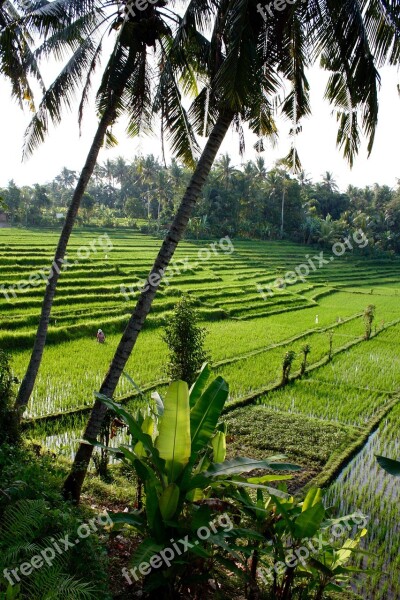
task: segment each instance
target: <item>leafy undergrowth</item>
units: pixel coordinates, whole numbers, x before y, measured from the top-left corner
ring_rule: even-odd
[[[80,507],[75,508],[62,500],[60,490],[69,467],[68,461],[56,454],[41,450],[40,446],[26,445],[20,449],[3,446],[0,452],[0,475],[1,481],[0,512],[3,522],[1,528],[0,547],[3,539],[3,568],[12,568],[28,560],[46,546],[50,535],[59,540],[67,534],[72,541],[80,525],[89,522],[105,511],[122,512],[134,509],[136,500],[136,479],[122,463],[109,467],[109,479],[106,483],[92,473],[86,479]],[[60,564],[37,572],[23,579],[21,599],[43,600],[43,590],[57,595],[61,584],[67,587],[66,595],[58,597],[108,600],[124,600],[130,598],[144,598],[140,580],[129,586],[122,574],[122,569],[130,566],[131,558],[142,539],[132,530],[111,535],[101,526],[98,531],[62,555]],[[233,411],[227,418],[231,431],[235,422],[235,433],[230,444],[234,453],[256,457],[282,449],[300,464],[307,467],[304,472],[306,477],[319,470],[334,449],[343,446],[352,434],[350,428],[339,429],[331,424],[310,419],[298,418],[271,412],[262,406]],[[244,600],[242,582],[232,573],[220,568],[217,587],[214,580],[208,582],[204,594],[195,597],[199,599],[206,598]],[[5,535],[8,531],[16,536],[16,553],[12,555]],[[354,600],[351,595],[336,596],[335,600]],[[271,600],[267,594],[262,592],[259,600]],[[4,587],[7,582],[3,579],[0,583],[0,592]],[[296,444],[289,445],[290,436],[296,439]],[[12,519],[12,509],[20,520]]]
[[[98,521],[97,534],[86,536],[89,519],[97,521],[98,513],[83,505],[77,508],[62,499],[60,491],[66,472],[66,464],[56,459],[54,453],[42,452],[39,446],[26,445],[20,448],[3,444],[0,448],[0,597],[36,600],[56,597],[71,600],[90,600],[94,599],[111,600],[106,573],[107,562],[104,543],[106,538],[104,528]],[[82,536],[78,533],[83,525]]]
[[[260,459],[275,453],[285,454],[290,462],[294,462],[302,467],[301,471],[293,473],[293,478],[288,487],[291,492],[295,491],[319,474],[329,460],[334,454],[342,451],[360,436],[359,431],[355,428],[312,418],[285,413],[281,413],[269,410],[262,406],[253,406],[235,410],[224,417],[228,427],[228,457],[243,456]]]

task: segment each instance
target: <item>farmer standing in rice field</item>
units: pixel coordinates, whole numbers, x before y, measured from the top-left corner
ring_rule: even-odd
[[[105,336],[104,332],[100,329],[98,329],[97,336],[96,336],[98,344],[99,343],[104,343],[105,341]]]

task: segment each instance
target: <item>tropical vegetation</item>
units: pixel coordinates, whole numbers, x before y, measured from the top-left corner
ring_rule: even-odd
[[[78,125],[86,109],[97,116],[97,128],[80,174],[65,168],[54,181],[21,188],[12,180],[1,193],[0,282],[0,599],[158,597],[324,600],[352,598],[356,592],[374,600],[398,598],[398,501],[399,359],[396,351],[400,325],[398,302],[399,284],[398,192],[385,186],[339,192],[330,170],[314,185],[302,170],[296,140],[311,109],[308,69],[317,62],[328,75],[325,95],[338,122],[337,144],[352,166],[364,135],[371,153],[378,121],[380,66],[399,64],[399,22],[396,2],[316,0],[262,7],[256,0],[191,0],[175,7],[162,0],[147,3],[60,0],[37,2],[0,0],[0,75],[9,81],[12,96],[33,115],[25,136],[24,157],[32,153],[79,95]],[[277,113],[291,122],[289,153],[268,170],[261,156],[236,168],[228,155],[218,156],[229,129],[237,131],[241,155],[249,132],[259,155],[278,138]],[[101,148],[116,144],[112,125],[124,117],[131,137],[160,127],[161,166],[153,156],[98,163]],[[48,87],[40,71],[54,58],[62,67]],[[89,91],[101,66],[94,105]],[[166,166],[166,143],[174,159]]]

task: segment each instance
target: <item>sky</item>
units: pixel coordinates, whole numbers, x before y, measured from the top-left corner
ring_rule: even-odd
[[[315,66],[309,73],[312,116],[303,121],[303,130],[296,142],[304,170],[317,182],[325,171],[331,171],[340,188],[344,191],[349,184],[362,187],[376,183],[396,186],[400,171],[399,157],[400,153],[400,97],[396,88],[400,78],[396,70],[390,67],[381,70],[382,86],[379,98],[380,109],[378,129],[372,154],[368,160],[365,140],[352,171],[336,146],[336,119],[328,102],[323,99],[327,75]],[[94,112],[89,105],[84,118],[82,134],[80,137],[77,121],[77,102],[71,113],[65,112],[62,123],[56,128],[51,130],[46,140],[26,162],[22,163],[22,149],[24,133],[31,116],[28,110],[23,111],[11,100],[9,83],[0,79],[0,113],[2,117],[2,142],[0,146],[0,186],[6,186],[10,179],[14,179],[17,185],[29,185],[51,181],[65,167],[79,172],[86,157],[97,123]],[[156,136],[131,139],[127,138],[122,123],[113,130],[119,141],[119,145],[111,150],[102,149],[99,158],[100,162],[122,156],[129,161],[137,154],[145,155],[151,153],[161,159],[161,145]],[[243,159],[239,155],[238,135],[230,130],[221,149],[221,153],[229,152],[233,164],[239,168],[243,162],[254,159],[257,155],[253,147],[255,141],[250,134],[246,134],[246,151]],[[287,121],[278,121],[280,133],[278,147],[267,148],[263,155],[267,167],[272,167],[275,161],[287,154],[290,147],[289,133],[290,125]]]

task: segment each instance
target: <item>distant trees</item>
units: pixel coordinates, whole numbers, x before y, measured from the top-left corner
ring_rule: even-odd
[[[19,214],[21,208],[22,202],[22,193],[20,188],[18,188],[14,181],[15,180],[10,180],[7,188],[1,191],[1,195],[3,199],[4,205],[5,210],[9,217],[12,224],[15,221]]]
[[[246,162],[242,168],[235,167],[228,155],[223,155],[212,171],[190,221],[186,235],[195,239],[228,235],[253,239],[278,239],[282,237],[303,243],[329,246],[361,227],[367,235],[369,243],[368,253],[372,249],[400,253],[400,187],[392,189],[385,185],[360,188],[349,186],[345,193],[339,191],[332,175],[328,171],[319,182],[312,182],[304,171],[294,178],[281,164],[267,170],[262,157]],[[143,232],[156,233],[169,227],[190,174],[189,170],[174,160],[168,166],[162,165],[152,154],[129,161],[120,156],[95,168],[77,220],[82,224],[103,225],[120,225],[127,219],[131,226],[136,224]],[[56,213],[65,211],[75,176],[74,171],[64,168],[52,182],[42,185],[20,187],[12,180],[0,193],[6,205],[6,212],[10,222],[38,226],[57,225]]]

